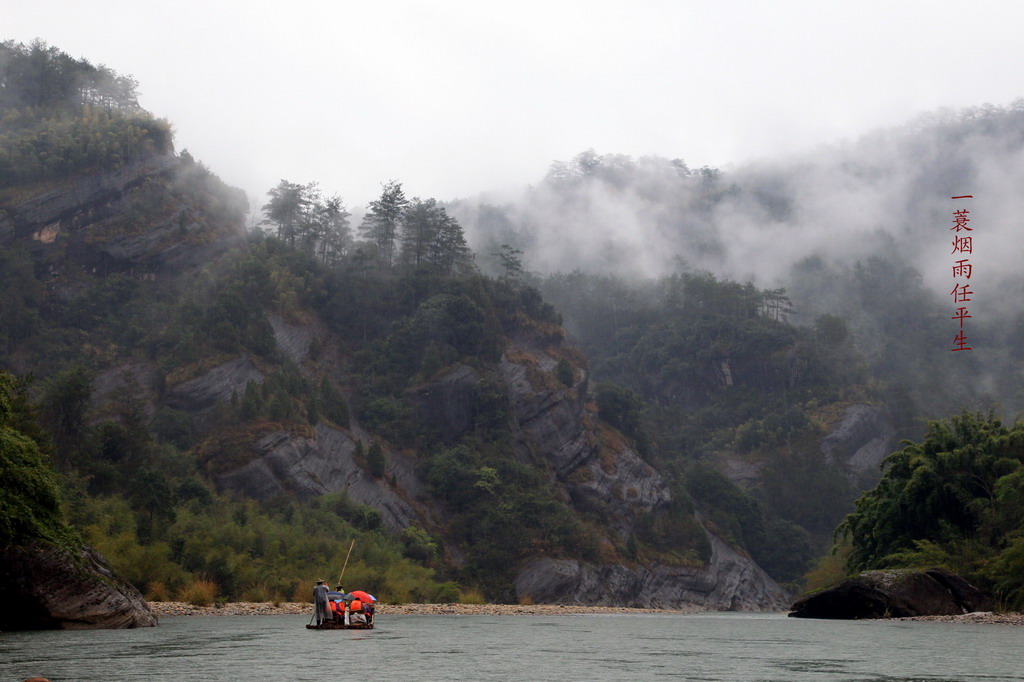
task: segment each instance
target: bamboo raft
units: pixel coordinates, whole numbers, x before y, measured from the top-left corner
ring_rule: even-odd
[[[374,629],[374,626],[372,622],[364,623],[352,623],[347,625],[342,622],[334,620],[326,621],[319,625],[309,624],[305,625],[307,629],[327,630],[346,629]]]

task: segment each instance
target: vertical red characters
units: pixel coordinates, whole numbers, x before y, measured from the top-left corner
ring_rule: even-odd
[[[968,224],[971,220],[968,216],[971,212],[966,208],[953,210],[953,227],[949,229],[954,232],[952,243],[953,248],[952,253],[956,259],[952,267],[954,286],[950,293],[955,304],[964,304],[971,301],[972,291],[969,283],[973,270],[969,257],[961,257],[965,254],[973,254],[972,234],[965,234],[974,231]],[[954,346],[951,351],[973,350],[967,343],[964,321],[972,316],[965,305],[959,305],[951,319],[959,321],[959,330],[953,341]],[[974,199],[972,195],[951,196],[952,200]]]

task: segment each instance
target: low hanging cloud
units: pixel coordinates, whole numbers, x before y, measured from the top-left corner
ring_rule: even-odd
[[[1020,289],[1015,268],[1021,257],[1020,222],[1024,205],[1024,99],[1006,107],[984,107],[928,114],[900,127],[878,131],[853,142],[823,148],[788,158],[751,164],[725,172],[710,168],[690,169],[682,161],[651,157],[637,159],[588,151],[567,162],[556,162],[542,182],[504,200],[459,201],[450,208],[465,226],[470,242],[481,254],[504,242],[522,249],[525,267],[542,274],[575,270],[628,277],[655,277],[684,268],[709,271],[720,277],[753,282],[761,286],[785,286],[796,264],[811,256],[846,267],[875,255],[897,259],[918,270],[925,286],[938,292],[951,286],[953,209],[970,209],[975,246],[972,258],[981,308],[997,308]],[[966,194],[975,198],[958,203],[949,197]]]

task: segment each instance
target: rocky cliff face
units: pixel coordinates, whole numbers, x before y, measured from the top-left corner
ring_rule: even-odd
[[[217,477],[218,487],[258,499],[267,500],[279,495],[292,495],[301,499],[332,492],[345,491],[353,501],[375,508],[380,512],[385,526],[394,531],[422,522],[417,511],[406,499],[419,488],[412,462],[399,452],[390,452],[386,472],[395,478],[394,488],[383,479],[375,479],[355,461],[356,444],[352,434],[324,424],[317,424],[312,437],[304,437],[285,432],[275,432],[259,438],[254,447],[256,457],[246,465]]]
[[[644,515],[668,508],[673,500],[665,479],[639,456],[619,434],[598,422],[586,401],[588,378],[585,368],[574,362],[571,383],[557,370],[566,353],[560,346],[524,335],[511,339],[496,370],[507,392],[514,446],[510,456],[547,470],[555,486],[574,509],[600,510],[607,544],[621,546],[636,533]],[[282,430],[262,435],[252,446],[246,463],[216,476],[217,487],[260,499],[289,494],[300,498],[344,490],[353,501],[378,509],[387,528],[396,531],[414,524],[444,534],[438,506],[428,498],[413,454],[386,448],[386,474],[375,479],[357,458],[357,440],[368,444],[373,437],[354,422],[349,430],[322,423],[303,436]],[[623,604],[648,607],[756,610],[784,608],[789,595],[755,564],[709,532],[711,559],[706,566],[690,566],[610,562],[589,564],[569,559],[538,558],[519,568],[515,582],[516,593],[540,603]],[[444,441],[455,440],[473,426],[475,397],[485,378],[471,366],[455,365],[406,394],[422,422]],[[170,390],[167,398],[177,407],[199,414],[243,389],[246,381],[260,381],[253,366],[240,357]],[[307,362],[309,342],[328,333],[313,320],[306,326],[271,318],[279,346],[294,362]],[[454,547],[448,556],[460,555]]]
[[[5,606],[0,612],[0,630],[123,628],[148,627],[157,625],[157,620],[140,593],[131,585],[110,571],[102,557],[86,547],[75,556],[62,549],[36,541],[26,546],[0,548],[0,600]]]
[[[789,602],[789,594],[750,560],[740,555],[715,535],[708,533],[712,546],[712,557],[708,565],[699,567],[619,564],[587,565],[574,560],[536,559],[523,566],[515,581],[516,594],[521,599],[528,598],[537,603],[558,603],[674,609],[692,607],[721,611],[759,611],[782,610]]]
[[[879,467],[882,460],[896,448],[896,431],[884,408],[877,405],[855,404],[848,407],[841,418],[822,441],[821,452],[826,458],[843,466],[851,480],[865,488],[870,488],[876,483],[880,474]]]
[[[216,366],[196,378],[186,381],[171,388],[166,397],[166,402],[170,407],[197,414],[204,413],[218,404],[230,400],[233,394],[242,395],[250,382],[261,384],[266,377],[258,370],[249,357],[240,356]]]
[[[141,280],[173,282],[188,275],[237,244],[244,233],[242,219],[246,206],[243,192],[226,188],[201,165],[186,162],[171,154],[154,153],[114,170],[81,175],[72,179],[6,189],[0,197],[0,246],[28,246],[36,273],[43,273],[48,296],[57,302],[72,301],[101,277],[114,273],[128,273]],[[51,628],[134,627],[156,625],[156,621],[139,593],[110,570],[99,554],[87,549],[74,556],[49,545],[38,544],[0,549],[0,598],[6,607],[0,618],[0,629]],[[152,412],[153,367],[145,362],[134,362],[100,374],[96,382],[98,403],[125,390],[125,371],[141,383],[148,414]],[[217,392],[201,394],[200,387],[190,387],[198,403],[213,404],[223,396]],[[235,375],[247,368],[232,368]],[[12,358],[11,365],[16,368],[21,364]]]
[[[98,275],[127,271],[149,278],[182,277],[237,244],[244,231],[241,220],[247,207],[243,192],[217,187],[222,196],[230,196],[234,206],[222,206],[213,216],[209,210],[205,185],[220,182],[202,168],[185,163],[172,154],[154,154],[118,169],[76,178],[75,182],[56,186],[0,204],[0,244],[31,238],[54,278],[73,266]]]
[[[507,385],[519,444],[522,450],[544,461],[577,506],[600,505],[613,523],[612,529],[624,540],[637,521],[638,515],[667,505],[671,500],[665,480],[620,438],[603,438],[595,419],[586,409],[588,375],[584,369],[576,367],[572,386],[566,386],[556,378],[559,349],[548,347],[521,338],[512,340],[502,360],[501,370]]]
[[[0,241],[5,242],[15,238],[31,236],[40,241],[52,242],[57,235],[83,231],[90,225],[115,215],[123,208],[122,203],[127,194],[145,182],[146,178],[169,173],[178,161],[173,155],[155,155],[125,166],[117,170],[84,177],[69,185],[63,184],[21,200],[4,205],[0,220]]]
[[[643,515],[666,507],[673,501],[665,480],[616,434],[598,424],[586,408],[587,374],[578,367],[573,386],[560,385],[555,378],[559,349],[541,346],[527,339],[513,339],[501,362],[522,447],[546,462],[577,508],[602,508],[608,521],[609,541],[623,541],[636,531]],[[521,567],[514,582],[517,595],[541,603],[611,604],[653,608],[679,608],[691,606],[717,610],[774,610],[784,608],[789,595],[749,558],[743,557],[716,536],[708,532],[713,554],[707,565],[699,567],[616,563],[588,564],[568,559],[537,558]]]
[[[897,443],[896,430],[885,408],[879,405],[858,403],[850,405],[844,409],[841,416],[829,425],[818,449],[825,462],[841,471],[856,488],[862,490],[869,489],[876,484],[880,476],[880,462],[894,450]],[[763,461],[740,457],[726,457],[721,462],[721,472],[737,485],[752,487],[757,485],[764,465]]]

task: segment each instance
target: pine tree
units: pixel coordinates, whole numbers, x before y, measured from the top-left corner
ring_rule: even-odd
[[[369,210],[360,227],[361,234],[376,245],[378,252],[377,256],[380,267],[384,269],[390,269],[394,263],[395,247],[399,229],[405,208],[408,203],[401,185],[398,181],[392,180],[385,184],[380,198],[370,203]]]
[[[444,212],[433,198],[425,200],[414,198],[404,212],[401,224],[401,248],[400,258],[403,265],[417,269],[424,265],[428,262],[428,253],[436,242],[440,230],[441,216]]]
[[[271,200],[261,207],[267,217],[265,223],[276,225],[277,229],[277,236],[289,245],[294,246],[302,230],[301,227],[309,202],[307,187],[282,179],[277,186],[268,191]]]

